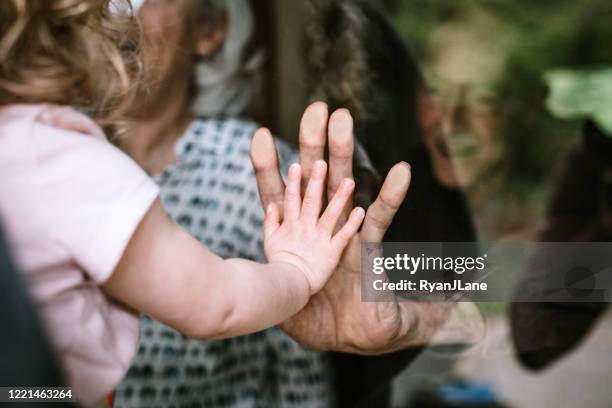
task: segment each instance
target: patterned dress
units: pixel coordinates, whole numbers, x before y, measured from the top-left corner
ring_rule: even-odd
[[[328,407],[334,404],[333,371],[328,355],[305,350],[276,328],[245,336],[223,340],[204,341],[189,339],[172,329],[144,315],[141,320],[141,338],[137,356],[125,379],[117,388],[114,403],[115,408],[198,407]],[[260,261],[265,261],[262,242],[262,211],[254,173],[249,157],[250,142],[257,125],[252,122],[232,118],[228,119],[199,119],[194,121],[175,147],[177,162],[155,178],[160,185],[162,203],[170,216],[210,249],[223,257],[237,257]],[[295,154],[287,145],[277,141],[280,162],[284,175],[291,163],[298,160]],[[194,310],[193,313],[206,313],[206,310]]]

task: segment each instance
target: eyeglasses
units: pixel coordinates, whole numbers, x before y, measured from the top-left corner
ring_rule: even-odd
[[[484,84],[464,83],[455,83],[430,73],[425,75],[429,86],[433,94],[443,103],[451,103],[457,108],[465,109],[477,113],[495,113],[499,111],[500,101],[494,90],[493,86]]]

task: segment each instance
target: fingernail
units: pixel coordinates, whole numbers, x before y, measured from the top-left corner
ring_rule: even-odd
[[[268,205],[266,209],[266,214],[270,215],[273,211],[273,204],[268,204]]]
[[[302,130],[305,134],[316,134],[323,131],[326,126],[328,111],[327,105],[323,103],[318,102],[310,105],[306,110],[303,119],[307,119],[301,122]]]
[[[352,121],[352,116],[349,110],[345,108],[341,108],[337,110],[332,114],[335,118],[339,118],[346,121]]]
[[[320,114],[324,115],[328,113],[328,104],[322,101],[318,101],[313,103],[306,109],[310,109],[317,110]]]
[[[334,133],[333,134],[335,138],[343,137],[347,137],[351,136],[353,127],[353,121],[352,117],[350,113],[347,109],[339,109],[334,112],[330,120],[330,133]]]
[[[326,164],[325,161],[321,160],[317,160],[314,164],[314,169],[318,172],[323,172],[325,168]]]
[[[353,180],[351,179],[344,179],[342,186],[342,187],[345,192],[349,191],[352,187],[353,183]]]
[[[400,163],[405,166],[410,170],[411,170],[411,166],[408,162],[402,161]]]

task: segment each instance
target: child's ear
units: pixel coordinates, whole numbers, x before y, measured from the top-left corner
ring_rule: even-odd
[[[208,23],[206,28],[198,30],[196,33],[196,38],[194,46],[194,51],[196,55],[204,57],[208,56],[216,52],[221,47],[225,40],[227,35],[228,23],[227,15],[222,17]]]

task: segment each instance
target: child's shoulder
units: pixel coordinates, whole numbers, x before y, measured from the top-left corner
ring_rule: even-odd
[[[87,135],[102,141],[106,141],[103,131],[90,119],[85,115],[68,106],[61,106],[45,104],[17,104],[15,105],[8,105],[0,108],[0,133],[6,138],[15,139],[16,142],[27,143],[33,138],[39,139],[49,135],[75,134]]]
[[[100,177],[119,182],[128,179],[132,175],[134,179],[141,180],[143,172],[137,164],[115,146],[108,142],[102,130],[87,116],[70,107],[49,105],[16,105],[0,108],[0,170],[6,170],[5,174],[18,171],[39,181],[52,179],[64,183],[67,179],[74,180],[77,175],[85,177]]]
[[[9,148],[13,151],[20,146],[25,146],[31,141],[36,123],[39,116],[44,109],[44,105],[8,105],[0,108],[0,143],[6,153]]]
[[[107,150],[112,147],[107,141],[102,130],[90,119],[85,115],[70,107],[44,104],[21,104],[0,107],[0,150],[5,152],[11,162],[24,162],[30,159],[36,161],[40,158],[56,155],[61,152],[66,153],[77,150],[81,147],[90,151]]]

